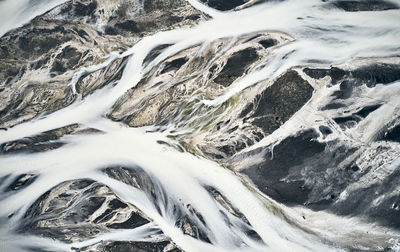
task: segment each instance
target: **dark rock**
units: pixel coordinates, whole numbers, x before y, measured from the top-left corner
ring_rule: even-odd
[[[369,87],[373,87],[377,84],[388,84],[400,79],[400,66],[398,65],[380,63],[376,63],[370,65],[361,67],[351,71],[347,71],[340,69],[336,67],[332,67],[329,69],[318,69],[304,68],[303,72],[311,77],[316,79],[320,79],[326,76],[330,76],[333,84],[337,84],[338,82],[342,80],[340,88],[342,92],[347,90],[348,93],[341,95],[344,99],[348,98],[349,92],[351,93],[350,89],[353,87],[365,84]]]
[[[41,152],[55,149],[59,148],[65,144],[59,140],[62,136],[73,133],[80,125],[74,124],[68,126],[44,132],[38,135],[4,143],[4,144],[0,145],[0,154],[13,153],[18,153],[23,152],[30,153]]]
[[[240,118],[247,117],[245,116],[250,116],[250,114],[254,107],[253,103],[249,103],[242,111],[240,115]]]
[[[252,48],[247,48],[243,50],[235,53],[227,60],[227,62],[216,78],[214,80],[215,82],[224,86],[228,86],[237,78],[243,75],[247,67],[258,59],[258,55],[256,49]]]
[[[79,202],[76,206],[75,204],[76,210],[71,212],[65,216],[65,221],[67,222],[71,222],[75,223],[82,222],[88,219],[89,216],[93,215],[93,213],[99,209],[105,201],[105,197],[101,197],[95,196],[93,197],[89,197],[85,198],[84,202]]]
[[[338,215],[349,216],[357,216],[369,222],[378,223],[385,226],[397,229],[400,227],[399,219],[400,215],[398,206],[400,201],[399,195],[392,193],[398,185],[397,181],[400,174],[400,169],[395,169],[380,179],[372,180],[376,182],[370,184],[366,183],[361,187],[356,186],[354,190],[349,189],[351,185],[359,183],[360,179],[371,172],[372,166],[360,168],[358,164],[359,153],[358,148],[351,148],[337,141],[325,143],[320,143],[315,140],[318,136],[314,131],[308,130],[286,138],[274,146],[272,150],[262,147],[247,153],[241,153],[241,157],[237,156],[235,161],[250,159],[254,156],[259,160],[261,153],[264,157],[264,161],[260,161],[242,170],[241,173],[246,175],[261,191],[279,202],[289,205],[302,205],[317,211],[326,210]],[[331,134],[331,129],[321,125],[320,130],[323,135]],[[378,147],[377,151],[383,154],[386,150]],[[378,198],[380,198],[379,204],[370,204]],[[343,199],[341,193],[345,190],[347,191]]]
[[[111,243],[106,245],[102,251],[117,252],[117,251],[136,252],[159,252],[163,251],[168,252],[177,252],[181,251],[180,249],[176,248],[176,247],[171,250],[165,250],[167,246],[171,243],[170,241],[150,242],[131,242],[119,241],[115,241]]]
[[[120,208],[124,208],[128,207],[128,205],[117,199],[114,199],[110,201],[108,205],[112,210],[116,210]]]
[[[36,70],[41,68],[45,66],[50,60],[50,57],[44,57],[46,58],[42,58],[38,60],[34,63],[33,62],[32,68]]]
[[[25,35],[18,38],[18,45],[21,51],[19,53],[22,57],[31,58],[37,57],[47,53],[63,43],[69,41],[73,39],[73,35],[71,31],[65,34],[64,32],[60,33],[55,30],[47,31],[44,29],[37,30],[33,30],[29,30],[25,31]],[[42,34],[42,36],[37,36],[38,32]],[[13,44],[9,49],[14,47]]]
[[[80,180],[72,181],[69,186],[70,189],[73,190],[81,190],[88,187],[94,183],[96,182],[92,180],[87,180],[83,179],[85,180]]]
[[[396,65],[379,63],[378,64],[374,64],[351,71],[351,76],[356,79],[364,83],[369,87],[373,87],[377,84],[389,84],[395,81],[400,80],[400,65]]]
[[[334,102],[329,104],[328,104],[321,108],[321,110],[332,110],[340,108],[346,107],[346,105],[341,103]]]
[[[69,69],[74,69],[79,62],[82,56],[82,53],[81,53],[75,48],[71,46],[66,46],[62,51],[61,53],[56,56],[57,61],[62,62],[64,68],[68,70]]]
[[[243,230],[247,237],[248,237],[256,241],[261,242],[262,240],[262,239],[258,233],[253,229],[247,229]]]
[[[356,81],[346,80],[345,80],[340,83],[340,90],[334,92],[332,95],[335,99],[347,99],[351,97],[353,92],[354,88],[355,87],[359,85]]]
[[[211,243],[211,242],[206,231],[205,232],[203,228],[198,227],[203,224],[195,220],[198,220],[197,215],[194,219],[193,217],[195,216],[188,217],[190,216],[186,214],[184,216],[179,218],[176,222],[175,226],[183,230],[183,233],[192,237],[200,240],[207,243]]]
[[[127,184],[135,187],[143,191],[148,196],[151,201],[156,203],[155,207],[161,214],[161,207],[169,206],[167,204],[174,204],[173,202],[169,202],[169,198],[164,190],[159,183],[141,168],[139,167],[110,167],[103,170],[108,176],[112,178]]]
[[[24,188],[28,186],[34,182],[37,178],[39,176],[32,174],[24,174],[20,175],[10,184],[6,190],[6,192],[19,190]]]
[[[85,239],[106,231],[110,228],[116,229],[125,228],[134,228],[150,222],[140,212],[131,206],[117,198],[113,192],[106,186],[92,180],[84,179],[77,180],[64,182],[56,186],[45,193],[36,200],[27,211],[21,226],[18,231],[22,233],[31,233],[67,242],[78,241]],[[101,208],[103,212],[92,222],[93,215],[99,211]],[[130,214],[126,217],[121,217],[120,211]],[[101,207],[106,203],[108,208]],[[112,223],[109,222],[113,219]]]
[[[391,141],[396,142],[400,142],[400,125],[398,125],[390,129],[385,132],[382,138],[378,139],[379,140]]]
[[[356,172],[360,170],[360,168],[355,164],[351,166],[350,169],[354,172]]]
[[[175,59],[171,61],[165,63],[165,64],[160,74],[163,74],[172,71],[176,71],[180,69],[188,60],[186,57],[182,57],[182,58]]]
[[[376,199],[377,195],[384,195],[395,190],[398,184],[398,176],[400,176],[400,169],[398,169],[383,180],[376,183],[366,188],[361,188],[351,193],[345,201],[341,201],[336,203],[331,210],[339,215],[357,216],[361,215],[367,218],[371,221],[376,222],[382,225],[393,228],[398,230],[400,227],[400,210],[392,205],[399,205],[400,201],[400,197],[399,194],[381,198],[379,205],[370,204]]]
[[[105,29],[105,34],[110,35],[118,35],[118,31],[113,27],[109,26],[106,26]]]
[[[104,168],[103,172],[112,178],[127,184],[135,187],[144,191],[148,191],[152,194],[156,194],[154,192],[154,184],[151,178],[142,168],[138,167],[110,167],[105,169]]]
[[[220,154],[217,154],[209,152],[205,150],[202,150],[202,151],[206,156],[211,158],[213,159],[220,160],[226,158]]]
[[[382,105],[380,104],[375,104],[377,105],[373,105],[367,106],[356,112],[348,116],[333,118],[333,120],[343,128],[350,128],[356,125],[371,113],[377,109]]]
[[[277,129],[305,104],[311,97],[313,92],[313,89],[308,82],[303,79],[294,71],[289,71],[276,80],[273,85],[264,90],[261,94],[257,95],[253,102],[257,104],[255,109],[251,116],[252,124],[262,129],[266,134],[270,134]],[[248,107],[244,110],[247,111]]]
[[[157,56],[161,54],[164,49],[172,45],[170,44],[163,44],[154,48],[149,52],[144,61],[144,63],[148,63],[154,60]]]
[[[85,31],[81,29],[75,29],[75,30],[80,37],[85,38],[89,36],[89,34]]]
[[[149,223],[149,220],[144,218],[138,214],[132,213],[130,217],[125,221],[120,223],[116,222],[114,222],[111,224],[107,225],[107,227],[114,229],[132,229],[143,225]]]
[[[242,219],[247,223],[248,223],[248,221],[242,212],[232,205],[232,203],[221,194],[216,188],[209,186],[206,187],[207,190],[210,194],[221,206],[227,210],[233,215]]]
[[[169,1],[160,1],[148,0],[144,0],[143,3],[144,10],[147,12],[151,12],[161,10],[168,11],[168,10],[178,6],[184,2],[179,0]]]
[[[247,0],[201,0],[202,2],[215,9],[223,11],[231,10],[241,5],[242,5],[249,1]]]
[[[52,72],[57,72],[55,73],[61,74],[65,73],[67,70],[67,68],[65,68],[60,60],[55,60],[51,69]]]
[[[200,15],[194,14],[195,15],[190,15],[186,17],[186,18],[190,20],[195,21],[199,19],[200,19]]]
[[[137,26],[137,23],[134,21],[132,20],[128,20],[123,22],[117,23],[116,22],[116,27],[124,30],[135,32],[135,33],[140,32],[140,31]]]
[[[101,75],[92,74],[84,75],[78,80],[76,84],[76,88],[77,92],[82,94],[83,97],[93,93],[96,90],[104,87],[108,85],[112,85],[121,78],[127,62],[129,57],[126,57],[122,59],[116,59],[106,67],[102,71]]]
[[[348,116],[335,118],[333,120],[338,124],[345,127],[350,128],[362,120],[358,117],[351,115],[352,116]]]
[[[264,162],[259,164],[253,165],[242,171],[262,192],[279,201],[289,205],[298,204],[302,204],[307,201],[311,189],[305,186],[305,181],[300,180],[291,182],[286,182],[282,180],[289,175],[291,169],[301,169],[300,166],[305,164],[306,160],[311,158],[325,150],[325,144],[312,140],[319,136],[313,131],[309,130],[309,131],[302,132],[296,136],[292,136],[285,139],[273,148],[273,156],[271,152],[266,153]]]
[[[380,11],[394,9],[399,9],[398,5],[388,1],[380,0],[349,1],[344,1],[341,0],[331,3],[338,8],[342,9],[349,12],[366,11]]]
[[[86,5],[79,2],[77,2],[75,3],[74,8],[75,15],[80,16],[90,16],[94,14],[97,7],[97,1],[93,0],[88,4]]]
[[[169,197],[160,184],[142,169],[139,167],[125,168],[127,167],[112,167],[104,169],[104,171],[108,176],[135,187],[145,192],[152,202],[154,202],[156,209],[160,212],[168,212],[173,208],[173,215],[177,218],[175,226],[182,229],[183,232],[188,235],[206,242],[210,242],[207,232],[207,228],[203,218],[195,209],[190,206],[182,206],[182,204]],[[127,228],[134,223],[141,223],[140,216],[133,216],[124,223],[114,223],[108,226],[109,227]]]
[[[363,108],[354,114],[356,115],[364,118],[368,116],[368,115],[382,106],[382,104],[375,104],[377,105],[373,105],[367,106]]]
[[[332,67],[329,69],[317,69],[305,68],[303,71],[309,76],[315,79],[319,79],[329,76],[332,78],[332,83],[336,84],[338,80],[342,79],[345,75],[347,73],[343,70],[336,67]]]
[[[245,143],[242,141],[238,141],[233,145],[225,145],[216,147],[217,149],[218,150],[225,154],[228,158],[229,157],[242,150],[246,147],[246,143]]]
[[[329,127],[325,126],[321,126],[320,125],[319,130],[324,136],[328,135],[332,133],[332,131]]]
[[[110,209],[106,209],[103,213],[96,218],[93,222],[97,224],[100,223],[108,222],[113,216],[113,211]]]
[[[33,19],[30,23],[9,32],[0,38],[0,86],[7,84],[10,88],[5,90],[10,93],[9,98],[3,102],[0,113],[0,127],[12,126],[35,117],[45,112],[50,113],[71,104],[77,98],[69,85],[72,72],[81,66],[95,64],[105,57],[108,51],[115,50],[123,51],[128,47],[132,46],[129,41],[134,41],[142,36],[147,35],[179,25],[186,25],[193,24],[193,21],[205,16],[194,9],[186,1],[180,0],[143,1],[125,2],[112,11],[111,16],[108,20],[101,20],[107,36],[98,32],[96,24],[99,18],[104,18],[104,10],[98,8],[98,2],[94,0],[80,0],[76,1],[69,1]],[[26,84],[20,81],[29,70],[36,70],[41,68],[45,73],[48,69],[50,73],[41,80]],[[88,87],[84,92],[84,96],[103,86],[95,77],[84,84]],[[119,39],[112,36],[119,35],[126,37],[126,39]],[[143,5],[152,7],[144,11]],[[100,50],[92,50],[93,45]],[[49,97],[47,92],[55,92]],[[34,98],[30,95],[34,91]],[[96,74],[104,70],[100,69]],[[65,75],[66,71],[71,74]]]
[[[263,39],[265,40],[261,40],[257,43],[261,44],[264,48],[268,48],[276,45],[279,43],[274,39]]]

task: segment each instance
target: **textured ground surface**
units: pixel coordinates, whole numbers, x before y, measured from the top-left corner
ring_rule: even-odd
[[[0,232],[7,249],[22,249],[30,251],[212,251],[217,248],[223,251],[244,248],[254,251],[284,251],[289,248],[295,251],[399,251],[400,226],[400,64],[398,41],[400,32],[395,22],[400,21],[399,4],[395,1],[296,1],[148,0],[79,0],[67,1],[45,11],[22,26],[9,31],[0,38],[0,195]],[[299,10],[289,18],[282,13]],[[262,203],[253,203],[249,195]]]

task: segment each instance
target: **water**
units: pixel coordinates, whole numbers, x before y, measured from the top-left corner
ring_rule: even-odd
[[[273,2],[262,4],[234,13],[222,13],[209,8],[194,0],[188,0],[192,5],[214,18],[194,27],[162,32],[144,38],[125,52],[110,54],[110,60],[100,65],[87,68],[81,71],[93,71],[110,63],[113,58],[130,56],[129,61],[117,86],[108,86],[83,99],[79,99],[72,105],[53,113],[18,125],[0,133],[0,144],[76,123],[89,128],[100,130],[101,134],[85,134],[66,136],[61,139],[67,144],[58,149],[34,154],[10,154],[0,156],[0,177],[10,175],[8,182],[23,173],[37,174],[38,178],[32,184],[10,196],[6,193],[0,194],[0,241],[7,251],[20,251],[26,245],[34,245],[51,250],[67,251],[72,247],[82,247],[93,244],[101,240],[127,240],[138,241],[147,239],[154,227],[158,227],[184,251],[340,251],[340,248],[328,244],[322,239],[291,225],[280,217],[273,214],[257,194],[248,188],[235,174],[215,163],[159,144],[159,141],[172,142],[167,136],[168,132],[160,133],[148,133],[149,128],[130,128],[122,124],[110,121],[106,116],[118,99],[128,90],[136,85],[145,73],[155,65],[185,48],[227,37],[235,38],[243,34],[261,31],[282,31],[296,40],[276,50],[265,61],[265,65],[229,87],[222,95],[201,102],[211,108],[217,107],[234,95],[262,80],[274,78],[291,67],[301,65],[312,65],[314,61],[325,66],[357,58],[398,56],[400,52],[398,41],[400,41],[400,10],[392,10],[381,12],[346,12],[336,9],[328,8],[319,0]],[[122,199],[136,206],[155,222],[131,230],[115,231],[81,242],[69,244],[38,237],[18,235],[12,231],[18,226],[25,212],[38,197],[62,181],[89,177],[108,186]],[[162,191],[166,193],[168,200],[156,202],[142,191],[107,177],[100,170],[112,165],[139,166],[145,170]],[[2,13],[0,35],[65,1],[36,2],[7,0],[0,2],[0,9]],[[173,207],[182,207],[191,204],[203,217],[206,224],[202,228],[209,234],[210,244],[183,234],[174,224],[179,217],[172,211]],[[240,227],[247,224],[222,208],[206,190],[206,186],[212,186],[224,195],[243,214],[262,240],[254,241]],[[162,44],[173,44],[147,66],[143,66],[143,61],[152,48]],[[221,211],[230,218],[231,224],[225,221]],[[386,94],[392,91],[382,89]]]
[[[65,0],[6,0],[2,0],[0,3],[0,37],[4,35],[7,32],[11,30],[21,26],[27,23],[35,17],[42,14],[51,9],[67,1]]]

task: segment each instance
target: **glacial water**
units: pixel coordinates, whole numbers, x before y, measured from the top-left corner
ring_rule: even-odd
[[[62,138],[64,145],[58,149],[37,153],[4,154],[0,156],[0,177],[5,178],[0,185],[2,190],[21,174],[35,174],[39,177],[27,187],[14,193],[0,192],[0,251],[22,251],[25,247],[33,245],[51,251],[70,251],[71,247],[80,248],[104,240],[145,241],[157,226],[181,248],[186,251],[341,251],[340,245],[329,241],[329,237],[320,237],[293,225],[272,211],[267,199],[260,196],[231,171],[209,160],[159,144],[161,141],[178,145],[168,137],[169,131],[150,133],[153,127],[131,128],[121,123],[109,120],[107,116],[115,102],[128,90],[135,86],[151,68],[176,53],[194,45],[205,44],[220,38],[230,38],[234,40],[241,35],[261,31],[281,31],[292,37],[294,41],[274,50],[257,69],[229,87],[223,95],[199,102],[213,110],[236,94],[262,80],[273,79],[293,66],[310,65],[328,66],[359,58],[399,56],[400,50],[400,10],[362,12],[348,12],[328,7],[319,0],[292,0],[260,4],[237,12],[227,13],[216,11],[195,0],[187,1],[213,18],[195,26],[162,32],[144,38],[125,52],[114,52],[103,64],[87,67],[81,71],[90,72],[106,66],[114,59],[130,56],[121,78],[114,86],[107,86],[63,109],[0,131],[0,144],[39,134],[43,132],[77,123],[83,127],[95,129],[102,133],[70,135]],[[82,242],[69,244],[37,236],[16,234],[14,230],[19,226],[27,209],[44,193],[63,181],[89,178],[107,185],[119,198],[131,203],[152,219],[152,223],[131,230],[113,231]],[[0,2],[0,35],[27,22],[34,17],[45,12],[64,1],[19,1],[7,0]],[[143,191],[108,177],[100,170],[115,165],[130,167],[139,166],[150,176],[161,194],[166,194],[166,199],[155,202]],[[184,234],[175,224],[179,217],[173,209],[183,207],[191,204],[203,217],[205,224],[198,227],[208,234],[210,244]],[[365,132],[370,132],[379,127],[385,114],[398,112],[400,91],[378,86],[375,95],[389,104],[382,108],[380,116],[365,124]],[[242,227],[248,225],[219,205],[206,189],[210,185],[222,194],[242,213],[261,238],[258,242],[245,233]],[[161,44],[173,44],[146,66],[142,62],[151,50]],[[286,134],[294,126],[292,121],[270,138],[279,138],[279,134]],[[305,120],[312,120],[324,117],[301,111]],[[318,101],[318,95],[324,96],[324,90],[319,90],[313,97],[311,104]],[[353,136],[362,134],[365,141],[369,136],[360,132],[348,132]],[[170,130],[180,131],[175,125],[170,125]],[[393,242],[393,249],[400,247]]]

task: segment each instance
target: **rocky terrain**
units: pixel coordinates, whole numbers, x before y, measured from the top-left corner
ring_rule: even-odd
[[[47,9],[24,25],[8,31],[0,39],[0,237],[7,251],[288,251],[399,251],[400,247],[400,62],[398,42],[400,31],[396,23],[400,18],[400,3],[393,1],[297,1],[221,0],[75,0]],[[284,16],[297,9],[295,16]]]
[[[64,4],[53,9],[40,16],[35,18],[29,23],[2,36],[0,55],[1,62],[0,77],[1,102],[0,106],[1,114],[1,127],[9,127],[21,122],[31,119],[45,112],[49,113],[69,105],[76,100],[78,94],[85,96],[93,91],[117,80],[125,61],[121,59],[112,58],[112,53],[121,53],[144,36],[163,30],[174,29],[173,27],[193,25],[205,16],[183,1],[119,1],[69,1]]]

